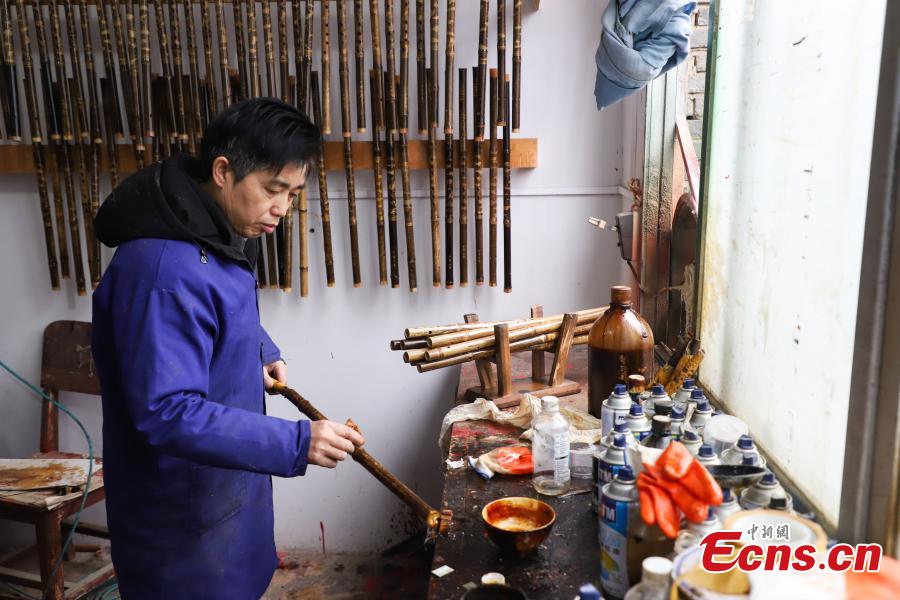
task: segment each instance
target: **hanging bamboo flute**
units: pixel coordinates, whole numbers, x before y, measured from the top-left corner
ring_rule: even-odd
[[[54,246],[54,237],[50,204],[42,146],[42,135],[38,109],[37,93],[33,75],[32,57],[24,1],[16,0],[19,21],[20,43],[22,49],[25,89],[27,108],[30,118],[31,142],[43,225],[48,268],[50,276],[51,289],[56,290],[60,288],[60,283],[57,256]],[[12,49],[12,26],[8,3],[4,0],[2,8],[5,19],[3,26],[4,48]],[[7,90],[18,89],[11,87]],[[61,221],[58,226],[63,226]]]
[[[109,172],[111,188],[115,189],[118,185],[118,179],[119,167],[116,141],[124,138],[124,123],[118,100],[118,94],[120,74],[113,58],[111,37],[105,8],[102,4],[97,6],[98,22],[104,59],[105,78],[101,80],[101,92],[104,99],[107,135],[107,151],[109,163]]]
[[[417,89],[417,115],[419,135],[425,135],[428,124],[427,94],[426,89],[427,84],[426,71],[425,38],[425,4],[424,0],[416,0],[416,45]]]
[[[219,41],[219,50],[220,72],[222,92],[224,99],[223,109],[231,105],[232,101],[232,95],[230,82],[228,56],[228,33],[225,27],[225,10],[223,0],[217,0],[215,8],[217,26]],[[211,84],[215,85],[215,81]]]
[[[73,267],[78,295],[86,295],[83,258],[81,247],[82,242],[76,205],[76,200],[69,147],[68,142],[73,140],[69,96],[68,81],[65,72],[62,38],[60,28],[58,0],[51,0],[50,8],[52,39],[53,47],[58,50],[54,54],[57,79],[59,104],[61,108],[62,140],[58,147],[59,151],[58,162],[62,164],[63,176],[68,212],[68,217],[72,249]]]
[[[410,292],[415,292],[417,288],[417,281],[413,217],[413,206],[410,185],[408,153],[409,63],[409,0],[401,0],[401,55],[400,74],[399,155],[401,175],[403,190],[404,222],[406,237],[407,259],[409,286]]]
[[[174,0],[170,0],[169,7],[169,15],[171,24],[173,65],[174,95],[176,122],[176,127],[178,131],[178,143],[180,151],[186,151],[189,139],[187,123],[187,103],[185,97],[184,84],[183,61],[181,41],[181,30],[177,4]]]
[[[146,144],[147,138],[152,143],[156,135],[154,124],[154,111],[151,88],[151,54],[148,5],[146,0],[141,0],[139,6],[140,48],[139,77],[143,109],[143,134]]]
[[[387,68],[384,74],[384,89],[385,93],[383,113],[386,121],[386,147],[385,151],[387,183],[388,211],[388,232],[390,256],[390,268],[391,288],[397,288],[400,284],[398,240],[397,222],[398,218],[396,173],[395,138],[398,132],[397,119],[397,84],[395,73],[396,56],[395,49],[394,9],[394,0],[385,0],[385,32],[386,62]]]
[[[2,82],[5,92],[2,99],[4,104],[4,119],[8,138],[12,141],[18,142],[22,140],[19,111],[18,80],[15,62],[12,23],[8,0],[2,0],[0,16],[3,20],[2,27],[2,67],[3,71]],[[20,14],[20,20],[24,20],[24,15]],[[26,77],[30,77],[32,73],[25,73]]]
[[[323,233],[323,245],[325,261],[326,281],[328,287],[333,287],[335,282],[334,273],[334,263],[332,245],[330,210],[328,195],[327,176],[325,161],[325,145],[324,136],[320,135],[320,156],[317,162],[321,217]],[[310,77],[310,94],[312,99],[313,115],[316,124],[321,129],[324,118],[320,99],[318,74],[312,70]]]
[[[510,108],[510,85],[508,74],[504,85],[505,91],[504,95],[505,103],[503,110],[505,117],[503,123],[503,192],[504,196],[503,205],[504,251],[504,292],[508,293],[512,292],[511,259],[511,197],[510,138],[511,129]]]
[[[160,52],[160,59],[162,70],[162,77],[165,93],[165,112],[169,128],[169,144],[171,148],[177,148],[179,140],[179,133],[176,113],[175,94],[173,86],[170,54],[169,50],[168,33],[163,6],[163,0],[154,0],[158,36]]]
[[[468,177],[467,171],[468,153],[467,126],[467,68],[459,68],[459,102],[458,106],[459,116],[459,140],[458,144],[459,182],[459,237],[460,249],[459,258],[460,286],[465,288],[468,284]]]
[[[257,28],[257,20],[255,2],[251,1],[247,7],[248,39],[248,93],[250,98],[258,97],[262,95],[261,73],[259,67],[259,50]]]
[[[278,97],[278,74],[275,63],[271,8],[268,1],[262,3],[263,29],[266,71],[268,86],[268,96],[273,97]],[[264,235],[266,242],[266,251],[268,279],[269,288],[279,288],[278,269],[276,258],[277,251],[276,244],[276,234]]]
[[[441,250],[439,200],[436,152],[438,91],[437,76],[439,65],[439,5],[438,0],[431,0],[430,7],[430,68],[426,69],[428,76],[428,154],[429,184],[431,203],[432,244],[433,272],[433,287],[441,287]]]
[[[300,106],[300,88],[299,81],[301,78],[301,74],[304,55],[304,29],[303,24],[304,20],[300,15],[301,8],[299,0],[293,4],[293,33],[295,57],[294,61],[294,66],[296,74],[297,86],[296,95],[292,101],[295,102],[297,107],[303,110]]]
[[[109,115],[109,121],[112,127],[108,133],[110,147],[114,148],[113,140],[118,141],[124,139],[125,127],[125,119],[120,107],[118,99],[118,91],[121,80],[121,70],[114,60],[113,47],[109,19],[107,18],[106,7],[102,4],[97,6],[98,22],[100,30],[101,43],[104,59],[105,80],[108,87],[103,91],[104,103],[107,111],[111,111]],[[110,154],[111,163],[115,154],[114,149]],[[115,182],[112,187],[116,187]]]
[[[517,134],[520,130],[521,94],[521,57],[522,35],[522,0],[514,0],[513,31],[513,62],[512,85],[512,132]]]
[[[320,28],[321,32],[321,71],[323,75],[321,83],[321,101],[324,106],[322,119],[320,126],[322,134],[331,134],[331,111],[330,106],[331,102],[330,69],[330,2],[322,2],[320,8],[321,24]]]
[[[447,0],[447,19],[445,53],[444,118],[444,152],[445,156],[444,169],[445,191],[445,267],[446,287],[451,290],[454,285],[454,232],[455,222],[454,177],[453,106],[454,102],[455,48],[455,0]]]
[[[233,0],[232,7],[237,58],[237,67],[239,82],[237,100],[243,100],[247,98],[249,93],[248,84],[246,45],[244,26],[246,17],[245,13],[244,0]]]
[[[355,57],[356,100],[357,132],[366,132],[367,128],[365,113],[365,65],[364,42],[364,7],[363,0],[354,0]],[[370,17],[374,27],[378,20],[375,12],[371,12]],[[376,43],[373,37],[373,47]],[[380,70],[376,65],[375,69]]]
[[[362,287],[360,274],[355,189],[355,181],[352,156],[350,102],[349,60],[347,21],[347,0],[337,0],[337,16],[340,57],[339,73],[340,77],[342,125],[342,129],[348,201],[348,212],[350,235],[352,271],[354,287]]]
[[[85,59],[85,72],[87,76],[88,106],[90,145],[89,213],[86,217],[86,229],[88,225],[88,219],[91,234],[89,238],[92,248],[89,267],[93,289],[99,285],[101,270],[101,252],[100,243],[94,234],[93,221],[100,204],[100,164],[103,141],[101,126],[101,116],[103,109],[97,87],[97,72],[95,66],[92,38],[87,3],[80,6],[83,50]]]
[[[375,70],[370,70],[370,91],[372,95],[370,106],[372,112],[373,132],[372,151],[374,192],[376,216],[376,229],[378,253],[379,284],[383,286],[387,284],[387,271],[385,241],[382,156],[381,133],[381,128],[377,126],[378,120],[377,113],[379,104],[375,98],[375,80],[376,74]]]
[[[315,3],[308,0],[304,20],[304,31],[303,54],[298,81],[298,99],[300,110],[306,113],[308,109],[309,74],[312,66],[313,48],[314,11]]]
[[[188,87],[192,117],[189,129],[189,151],[194,154],[199,147],[202,136],[203,122],[203,114],[206,103],[202,89],[203,84],[200,76],[197,46],[197,38],[192,0],[185,0],[184,11],[185,15],[188,57],[189,62]]]
[[[477,102],[477,91],[476,94],[476,103],[474,114],[476,119],[475,128],[477,133],[480,129],[481,136],[476,133],[473,146],[474,155],[473,160],[473,181],[475,242],[475,285],[483,285],[484,281],[483,256],[483,192],[482,187],[483,165],[482,157],[483,123],[479,123],[478,119],[483,119],[483,107],[480,111]],[[481,87],[477,80],[481,69],[477,66],[473,71],[473,87]]]
[[[138,32],[135,21],[132,2],[125,2],[125,23],[124,30],[127,34],[126,54],[128,63],[128,77],[130,93],[130,104],[132,108],[133,120],[131,133],[135,150],[135,154],[139,168],[144,165],[146,149],[144,135],[144,98],[142,93],[140,80],[141,76],[139,67],[141,50],[138,45],[137,36]]]
[[[278,30],[278,42],[280,46],[280,50],[278,53],[279,75],[281,86],[281,92],[280,99],[286,103],[294,103],[288,84],[289,78],[289,57],[287,41],[287,28],[288,24],[287,11],[287,2],[277,2],[278,12],[276,17]],[[295,14],[295,23],[302,22]],[[299,43],[299,38],[295,38],[295,48]],[[302,53],[302,48],[296,52]],[[299,65],[299,60],[296,66]]]
[[[373,144],[378,144],[377,153],[378,166],[375,173],[376,227],[378,253],[379,285],[387,285],[387,270],[386,251],[384,231],[384,210],[382,180],[383,173],[382,168],[381,141],[385,133],[383,73],[381,47],[380,23],[378,5],[378,0],[370,0],[370,18],[373,70],[370,83],[371,91],[371,103],[373,134]]]
[[[205,121],[207,123],[218,113],[218,101],[216,79],[216,71],[214,64],[212,43],[211,25],[209,17],[209,0],[202,0],[200,4],[201,18],[201,27],[203,42],[205,74],[205,87],[207,102],[207,115]],[[269,2],[263,2],[264,15]],[[271,39],[271,29],[269,29],[269,36]]]
[[[496,48],[497,52],[498,88],[498,107],[500,107],[500,112],[498,112],[498,118],[502,120],[504,117],[502,108],[505,104],[504,93],[504,83],[506,75],[506,0],[497,0],[497,44]],[[496,125],[503,126],[502,122],[498,121]]]
[[[62,153],[61,147],[62,139],[60,108],[57,87],[53,80],[53,73],[47,45],[47,40],[41,6],[37,4],[34,20],[39,52],[40,69],[48,136],[44,163],[49,169],[54,200],[54,211],[56,219],[57,245],[59,253],[59,263],[62,279],[70,278],[68,244],[68,238],[64,215],[66,208],[60,178],[62,168],[59,158]],[[18,13],[27,21],[27,15],[23,3],[21,7],[17,2]],[[27,35],[27,24],[25,32],[21,31],[22,24],[20,21],[20,33]]]
[[[473,84],[475,105],[474,110],[475,125],[474,130],[474,139],[479,144],[484,138],[484,112],[488,70],[487,65],[489,49],[488,42],[489,8],[489,0],[481,0],[479,20],[479,32],[478,65]]]
[[[498,78],[497,69],[490,69],[490,80],[489,99],[490,105],[488,125],[490,142],[489,147],[489,286],[497,286],[497,182],[496,178],[497,150],[497,139],[496,135],[498,106]]]

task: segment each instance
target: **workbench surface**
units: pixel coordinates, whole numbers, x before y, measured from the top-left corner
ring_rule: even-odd
[[[589,480],[573,478],[571,491],[586,492],[557,499],[538,495],[532,486],[530,476],[496,476],[488,483],[466,467],[450,471],[444,464],[445,475],[441,507],[453,510],[453,521],[449,532],[436,540],[432,569],[446,564],[455,570],[444,577],[430,576],[429,599],[457,599],[465,593],[464,584],[471,582],[478,583],[485,572],[499,572],[505,576],[508,584],[520,589],[531,599],[547,598],[567,599],[576,597],[578,588],[587,581],[599,585],[600,573],[600,551],[597,539],[597,521],[590,507]],[[550,535],[534,556],[522,559],[502,556],[486,535],[480,514],[484,505],[492,500],[509,496],[525,496],[539,498],[549,503],[557,513],[557,520]],[[468,421],[453,425],[448,458],[456,460],[470,456],[476,457],[496,447],[515,444],[523,430],[486,421]],[[571,351],[566,377],[582,384],[582,393],[562,398],[562,402],[586,409],[587,346],[578,346]],[[473,363],[467,363],[461,371],[458,399],[462,397],[466,389],[478,383]],[[531,353],[513,354],[513,378],[530,374]]]

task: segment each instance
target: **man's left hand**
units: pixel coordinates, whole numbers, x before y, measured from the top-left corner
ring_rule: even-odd
[[[287,365],[282,359],[263,366],[263,371],[264,387],[267,392],[271,394],[275,393],[272,389],[276,381],[278,381],[286,385],[287,383]]]

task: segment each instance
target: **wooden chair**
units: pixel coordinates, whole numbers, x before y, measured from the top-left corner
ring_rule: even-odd
[[[7,556],[0,563],[0,580],[26,587],[43,590],[60,555],[64,541],[71,527],[71,517],[78,511],[83,490],[59,498],[54,491],[42,490],[0,496],[0,518],[33,524],[36,528],[40,578],[35,574],[1,566],[26,552],[30,552],[33,546]],[[56,321],[47,326],[44,332],[42,364],[40,385],[51,398],[58,400],[60,391],[67,391],[99,395],[100,389],[91,354],[91,323],[75,321]],[[54,576],[54,580],[46,598],[55,600],[79,598],[114,575],[111,563],[106,564],[75,583],[63,581],[64,563],[61,563]],[[33,458],[83,458],[80,454],[59,452],[59,411],[56,406],[44,400],[41,415],[39,452]],[[94,472],[85,507],[98,503],[105,498],[102,471]],[[108,530],[105,525],[93,525],[80,522],[77,528],[79,534],[108,539]]]

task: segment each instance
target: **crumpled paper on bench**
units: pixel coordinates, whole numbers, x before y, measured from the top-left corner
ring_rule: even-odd
[[[453,423],[470,420],[487,420],[502,424],[512,425],[526,430],[520,435],[520,439],[531,440],[533,436],[532,423],[541,412],[541,399],[525,393],[516,408],[501,409],[492,401],[481,398],[470,404],[464,404],[454,407],[444,416],[439,437],[439,446],[444,454],[449,450],[449,434]],[[571,443],[583,442],[593,444],[601,438],[601,421],[586,412],[566,406],[560,406],[560,412],[567,420],[570,426],[569,435]]]

